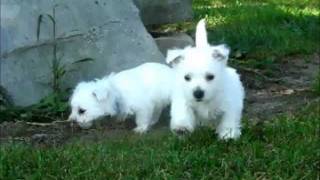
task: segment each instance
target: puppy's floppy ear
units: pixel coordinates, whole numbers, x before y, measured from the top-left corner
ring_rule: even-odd
[[[230,49],[227,45],[223,44],[222,45],[214,46],[212,48],[212,56],[214,60],[222,61],[226,62],[227,61],[229,57]]]
[[[205,47],[209,45],[207,38],[207,34],[205,22],[205,19],[201,19],[198,23],[196,29],[196,38],[195,36],[196,42],[196,47]]]
[[[122,112],[124,108],[123,109],[124,105],[122,98],[118,97],[117,96],[114,100],[112,106],[113,104],[113,107],[114,111],[118,114]]]
[[[97,80],[94,85],[94,89],[92,91],[92,95],[99,101],[105,100],[110,98],[111,95],[113,95],[112,81],[115,74],[114,72],[111,72],[110,75],[106,76],[101,79],[97,79]]]
[[[180,60],[184,60],[183,59],[184,50],[178,49],[174,49],[172,50],[168,50],[167,53],[166,59],[166,63],[174,67],[182,61]]]
[[[101,101],[107,99],[108,95],[108,91],[106,89],[98,88],[99,89],[95,89],[92,91],[92,95],[99,101]]]

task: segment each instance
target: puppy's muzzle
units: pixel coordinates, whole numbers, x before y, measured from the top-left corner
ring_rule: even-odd
[[[70,123],[76,122],[76,119],[69,117],[67,120],[67,122],[72,122]]]

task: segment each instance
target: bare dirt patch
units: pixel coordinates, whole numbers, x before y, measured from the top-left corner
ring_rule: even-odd
[[[240,72],[246,85],[245,117],[252,121],[257,121],[266,120],[283,113],[293,113],[307,104],[313,101],[319,100],[319,96],[315,96],[311,91],[310,88],[319,70],[319,63],[320,61],[319,54],[315,54],[308,57],[301,58],[299,57],[291,57],[284,60],[279,66],[280,72],[276,75],[279,76],[270,80],[266,79],[263,81],[255,82],[254,79],[260,73],[257,71],[251,72]],[[79,128],[76,124],[72,124],[68,122],[42,123],[12,122],[4,122],[0,124],[0,143],[17,142],[21,142],[41,147],[56,146],[62,145],[74,141],[94,142],[103,139],[113,138],[120,136],[133,134],[132,130],[135,125],[131,119],[125,122],[117,122],[113,120],[109,121],[104,120],[95,122],[94,128],[83,130]],[[165,114],[161,121],[154,129],[160,130],[167,129],[169,116]],[[258,87],[252,83],[259,83]]]
[[[319,97],[314,94],[311,89],[313,83],[316,77],[319,72],[319,63],[320,61],[319,54],[315,54],[310,56],[302,58],[300,57],[293,57],[284,59],[282,64],[279,64],[279,69],[280,71],[276,78],[273,78],[277,81],[269,81],[263,82],[263,88],[247,88],[246,93],[246,106],[245,113],[250,120],[265,120],[278,115],[282,113],[293,113],[308,104],[319,99]]]

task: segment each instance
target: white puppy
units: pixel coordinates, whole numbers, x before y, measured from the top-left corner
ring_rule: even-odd
[[[227,66],[227,62],[229,54],[229,48],[224,45],[210,46],[207,40],[207,35],[205,25],[205,21],[201,20],[197,25],[196,34],[196,46],[183,49],[168,50],[166,62],[172,65],[175,71],[175,86],[173,90],[171,110],[171,120],[170,125],[172,130],[177,132],[186,131],[192,132],[197,125],[202,124],[206,124],[214,122],[217,126],[216,131],[220,139],[238,138],[241,134],[241,120],[243,105],[244,93],[244,89],[237,73],[236,70]]]
[[[75,89],[71,98],[71,102],[72,111],[69,117],[69,121],[75,121],[83,128],[88,128],[92,125],[92,121],[102,116],[110,115],[111,116],[116,116],[120,119],[124,119],[128,115],[135,115],[135,121],[137,126],[133,131],[140,133],[146,132],[150,127],[158,121],[162,111],[170,102],[171,88],[172,84],[171,81],[173,74],[173,70],[168,66],[157,63],[146,63],[132,69],[126,70],[116,74],[112,74],[104,78],[89,82],[80,82]]]

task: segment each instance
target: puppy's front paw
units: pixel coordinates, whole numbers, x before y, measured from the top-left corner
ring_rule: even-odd
[[[135,130],[133,130],[135,133],[142,134],[146,133],[148,131],[148,127],[143,126],[139,126],[133,129]]]
[[[241,133],[241,129],[239,128],[223,128],[219,130],[218,133],[219,139],[227,140],[232,139],[238,139],[240,137]]]

